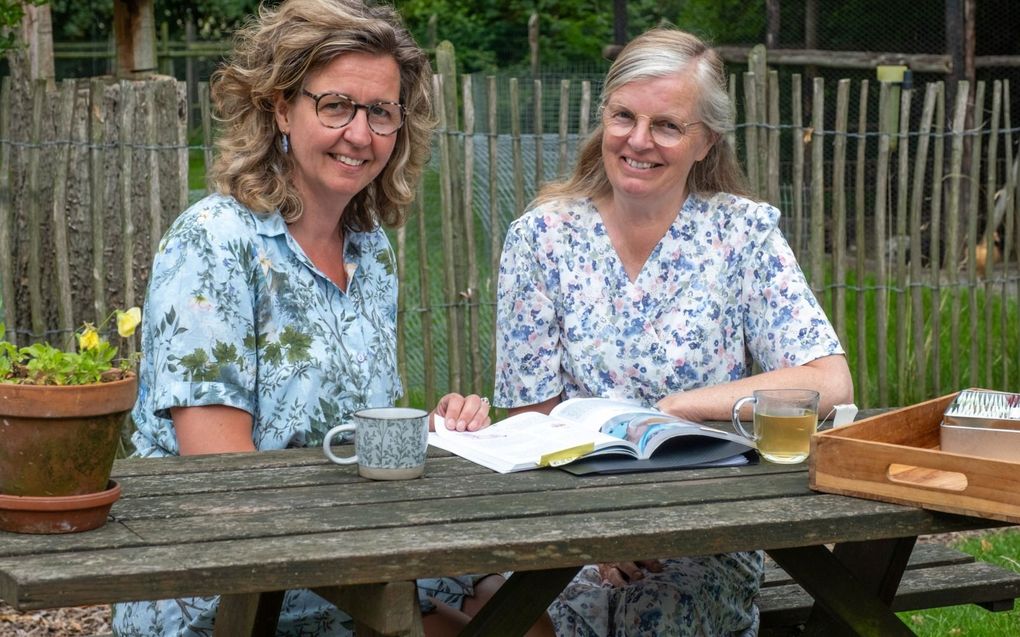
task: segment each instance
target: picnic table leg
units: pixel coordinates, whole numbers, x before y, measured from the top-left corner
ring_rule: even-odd
[[[527,632],[558,595],[580,570],[579,566],[548,570],[515,572],[501,587],[460,633],[460,637],[519,637]]]
[[[254,637],[275,637],[279,615],[285,591],[273,591],[270,592],[221,595],[214,626],[214,637],[232,637],[240,635],[250,635]]]
[[[332,603],[351,616],[355,623],[355,631],[358,637],[394,636],[405,637],[423,637],[424,632],[415,581],[375,584],[323,587],[311,589],[317,594]]]
[[[824,546],[769,550],[768,554],[815,599],[815,606],[802,635],[884,635],[914,635],[889,607],[894,596],[917,537],[838,544],[832,553]]]

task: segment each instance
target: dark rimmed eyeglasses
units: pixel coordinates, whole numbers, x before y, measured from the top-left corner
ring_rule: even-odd
[[[383,136],[392,135],[402,127],[405,117],[405,110],[402,104],[395,102],[378,102],[370,104],[359,104],[343,94],[329,92],[320,94],[314,94],[303,88],[301,94],[314,100],[317,117],[322,125],[334,129],[342,128],[351,122],[359,109],[364,109],[369,127],[375,134]]]
[[[698,121],[690,122],[684,122],[665,116],[658,116],[638,115],[620,105],[610,104],[603,109],[602,117],[604,126],[607,132],[615,136],[625,136],[631,133],[637,123],[638,119],[643,117],[649,120],[649,129],[653,141],[661,147],[671,147],[680,143],[690,132],[691,127],[703,123]]]

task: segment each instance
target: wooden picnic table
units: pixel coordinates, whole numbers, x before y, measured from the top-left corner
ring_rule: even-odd
[[[0,598],[20,610],[211,594],[224,594],[216,634],[270,634],[282,589],[315,588],[366,617],[358,633],[419,631],[421,622],[399,616],[413,606],[412,579],[432,576],[511,571],[517,572],[463,634],[521,635],[581,565],[587,563],[764,549],[817,601],[811,625],[824,633],[828,625],[860,634],[911,634],[887,607],[917,536],[999,526],[996,521],[931,512],[919,508],[815,492],[808,488],[807,465],[760,465],[577,477],[555,468],[501,475],[441,451],[430,455],[424,479],[379,483],[358,478],[355,467],[333,465],[315,448],[256,453],[117,461],[113,476],[124,488],[107,525],[91,532],[48,536],[0,533]]]

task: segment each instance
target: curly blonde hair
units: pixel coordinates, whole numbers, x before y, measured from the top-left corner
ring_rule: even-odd
[[[232,196],[254,211],[266,213],[278,210],[288,223],[301,217],[303,204],[290,179],[295,165],[280,143],[274,104],[277,94],[290,103],[298,96],[306,77],[345,53],[358,52],[393,56],[400,69],[400,100],[406,110],[405,123],[398,132],[392,156],[383,171],[349,203],[343,214],[344,228],[356,231],[368,230],[382,224],[391,227],[402,225],[429,154],[431,133],[435,124],[430,100],[431,66],[392,8],[384,5],[367,6],[359,0],[286,0],[277,7],[261,6],[257,17],[236,33],[232,55],[211,77],[212,101],[223,130],[217,141],[218,155],[211,174],[218,191]]]
[[[726,140],[725,133],[733,128],[734,112],[729,98],[724,67],[721,57],[703,41],[691,34],[672,27],[665,26],[652,29],[637,37],[624,47],[608,71],[600,99],[600,113],[614,92],[624,86],[636,81],[666,77],[679,73],[692,73],[698,90],[696,107],[699,119],[716,139],[704,159],[694,164],[687,178],[687,188],[690,193],[707,194],[725,192],[753,198],[733,148]],[[585,197],[598,198],[608,196],[612,190],[603,162],[602,151],[603,128],[601,120],[579,150],[575,169],[567,180],[549,184],[539,193],[532,205],[562,198]]]

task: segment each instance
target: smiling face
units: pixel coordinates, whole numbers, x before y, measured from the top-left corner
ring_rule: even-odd
[[[636,203],[646,207],[667,207],[676,210],[682,205],[687,195],[687,179],[694,163],[705,158],[712,145],[712,134],[703,124],[687,126],[686,133],[675,146],[665,147],[655,143],[650,127],[666,125],[669,121],[683,123],[696,122],[700,119],[697,110],[697,86],[690,73],[681,73],[664,77],[635,81],[621,87],[607,97],[609,113],[620,112],[635,119],[634,127],[627,134],[613,134],[610,126],[603,131],[602,157],[615,200],[620,203]]]
[[[392,154],[399,133],[383,136],[373,133],[368,126],[366,109],[358,109],[352,121],[344,127],[335,129],[324,126],[316,115],[314,99],[300,92],[288,103],[280,96],[276,103],[276,119],[279,129],[290,136],[290,154],[294,163],[293,182],[307,209],[342,210],[354,196],[371,183],[384,169]],[[303,87],[310,94],[339,93],[360,104],[400,101],[400,69],[392,56],[352,52],[340,55],[321,69],[306,78]]]

